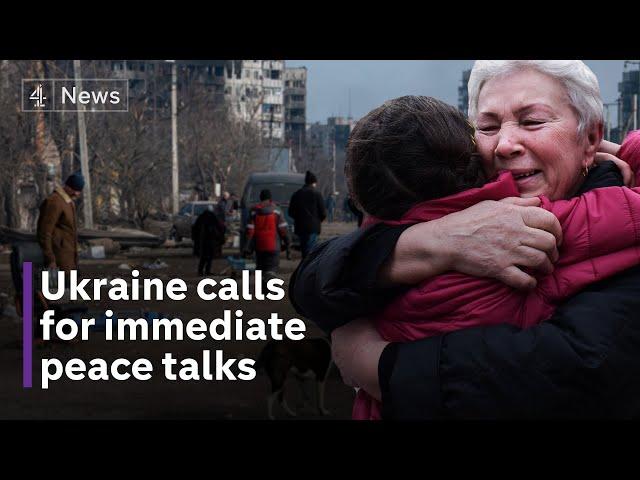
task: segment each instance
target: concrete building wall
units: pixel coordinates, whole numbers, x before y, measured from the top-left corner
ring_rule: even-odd
[[[461,82],[458,88],[458,109],[468,116],[468,82],[471,71],[470,69],[463,71],[462,76]]]
[[[618,90],[620,94],[620,102],[619,131],[617,141],[623,140],[625,135],[634,128],[634,114],[635,118],[636,129],[640,127],[640,113],[637,112],[640,105],[640,70],[636,69],[634,70],[624,71],[622,80],[618,85]],[[634,105],[634,95],[636,95],[636,105]]]

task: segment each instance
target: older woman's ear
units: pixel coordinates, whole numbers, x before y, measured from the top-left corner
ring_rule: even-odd
[[[588,128],[586,132],[585,143],[585,154],[586,164],[589,168],[593,165],[595,158],[596,153],[599,151],[601,143],[603,139],[603,123],[597,123]]]

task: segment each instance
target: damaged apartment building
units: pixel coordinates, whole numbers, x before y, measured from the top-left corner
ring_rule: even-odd
[[[195,82],[205,86],[218,100],[227,102],[235,118],[254,123],[261,128],[263,139],[279,144],[283,142],[285,129],[283,100],[284,86],[284,61],[280,60],[175,60],[178,68],[177,80],[179,93]],[[166,79],[171,75],[171,63],[164,61],[140,61],[128,60],[111,62],[111,69],[115,78],[125,78],[129,80],[130,95],[136,95],[140,92],[150,90],[149,82],[156,82],[158,77]],[[169,100],[169,92],[166,88],[158,94],[163,104]]]

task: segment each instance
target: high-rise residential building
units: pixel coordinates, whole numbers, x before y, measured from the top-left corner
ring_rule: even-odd
[[[282,144],[284,140],[284,109],[283,105],[284,91],[284,61],[280,60],[262,60],[262,67],[263,74],[262,81],[262,110],[261,125],[264,138],[271,141],[275,144]]]
[[[235,118],[254,123],[261,129],[264,140],[273,145],[282,145],[284,138],[284,61],[280,60],[177,60],[178,72],[178,90],[182,91],[194,84],[203,85],[220,100],[225,100]],[[170,74],[170,64],[165,61],[146,61],[129,60],[111,62],[111,68],[116,78],[129,78],[130,96],[149,88],[147,84],[154,73],[165,77]],[[169,92],[158,94],[167,101]]]
[[[462,76],[461,83],[458,88],[458,109],[468,116],[468,83],[471,69],[463,70]]]
[[[618,138],[614,139],[612,134],[612,140],[620,142],[629,131],[635,128],[640,128],[640,114],[638,111],[640,104],[640,69],[631,70],[627,70],[625,64],[625,69],[622,80],[618,85],[618,90],[620,94],[618,120]]]
[[[329,117],[326,123],[315,122],[307,127],[307,151],[309,158],[307,163],[308,167],[324,175],[321,184],[325,187],[325,192],[339,192],[342,196],[346,191],[346,184],[344,174],[344,169],[348,139],[354,123],[351,118],[341,117]]]
[[[326,123],[315,122],[309,125],[307,129],[306,142],[311,146],[326,156],[331,156],[333,151],[333,145],[335,144],[337,155],[339,156],[346,151],[346,147],[351,130],[354,122],[350,118],[342,117],[328,117]]]
[[[292,147],[294,151],[299,151],[306,143],[306,93],[307,71],[306,67],[296,67],[294,68],[285,68],[284,77],[284,97],[285,119],[285,142]]]

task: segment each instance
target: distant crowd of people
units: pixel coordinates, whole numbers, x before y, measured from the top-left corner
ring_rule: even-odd
[[[259,195],[259,202],[250,207],[246,228],[246,238],[241,253],[245,258],[255,255],[256,269],[262,270],[266,276],[273,275],[278,271],[281,252],[286,251],[289,259],[292,241],[286,216],[281,208],[273,199],[272,192],[268,189],[263,189]],[[336,195],[332,192],[326,195],[326,200],[317,188],[318,180],[314,173],[307,171],[305,175],[304,186],[294,192],[289,201],[288,216],[294,221],[294,232],[299,241],[302,258],[306,257],[316,244],[321,231],[321,224],[325,221],[332,223],[337,220],[337,204]],[[198,275],[210,275],[212,259],[222,256],[222,247],[225,243],[228,223],[239,211],[239,202],[235,194],[225,191],[216,205],[209,208],[198,217],[192,228],[192,236],[194,247],[194,254],[200,258],[198,269]],[[348,196],[343,200],[341,220],[347,222],[361,221],[361,214]]]
[[[45,267],[52,269],[61,269],[66,271],[77,268],[77,225],[74,199],[79,198],[84,185],[84,179],[79,172],[70,176],[64,185],[57,187],[53,194],[42,204],[38,225],[38,239],[45,257]],[[242,255],[249,256],[255,254],[256,268],[272,274],[278,272],[280,253],[286,250],[288,258],[292,241],[286,215],[272,197],[270,189],[263,189],[259,196],[260,202],[250,207]],[[287,213],[294,223],[294,233],[298,237],[302,258],[306,257],[316,244],[321,231],[321,224],[325,221],[332,223],[336,221],[337,200],[334,193],[329,193],[325,199],[317,188],[318,180],[314,173],[307,171],[305,175],[305,184],[291,195]],[[239,215],[240,209],[239,200],[235,193],[224,191],[217,203],[211,205],[200,214],[192,225],[191,234],[194,255],[199,258],[198,275],[210,275],[213,259],[222,257],[222,249],[226,242],[229,223]],[[348,195],[342,205],[342,222],[361,221],[361,215]]]

